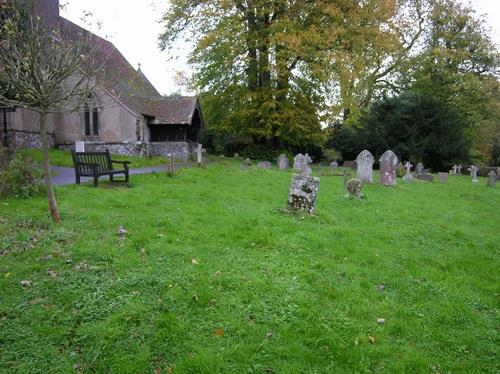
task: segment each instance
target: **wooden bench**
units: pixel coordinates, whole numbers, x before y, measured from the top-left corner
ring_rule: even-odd
[[[101,152],[75,152],[73,149],[72,154],[75,172],[76,184],[80,184],[80,179],[82,176],[87,177],[93,177],[94,185],[96,188],[98,185],[98,177],[105,175],[110,175],[110,182],[114,182],[114,176],[118,174],[123,174],[125,177],[124,183],[129,183],[129,166],[128,168],[129,161],[124,161],[112,160],[109,151]],[[113,164],[119,164],[123,165],[123,169],[113,169]]]

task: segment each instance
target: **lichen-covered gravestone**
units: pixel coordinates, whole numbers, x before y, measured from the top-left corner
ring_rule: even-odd
[[[443,172],[439,172],[438,174],[438,178],[439,182],[444,183],[446,183],[448,180],[449,173]]]
[[[396,185],[396,170],[398,163],[398,159],[396,155],[390,149],[384,153],[380,159],[380,181],[382,185],[389,186]]]
[[[479,168],[473,165],[471,165],[468,169],[469,172],[470,170],[470,174],[472,178],[472,182],[477,183],[475,182],[479,182],[479,179],[477,177],[477,173],[479,169]]]
[[[359,153],[356,159],[357,169],[357,178],[363,183],[373,183],[373,168],[374,158],[372,154],[367,150],[363,150],[363,151]]]
[[[283,171],[287,171],[289,167],[289,160],[287,156],[283,154],[281,154],[278,158],[277,163],[278,169]]]
[[[406,172],[402,179],[405,181],[409,182],[413,181],[413,176],[411,170],[411,169],[413,166],[408,160],[405,164]]]
[[[396,167],[396,176],[400,178],[402,178],[405,174],[405,168],[402,162],[399,162]]]
[[[298,175],[293,173],[288,200],[288,209],[294,211],[301,211],[310,214],[314,214],[315,210],[317,194],[318,193],[320,180],[317,178],[304,174]]]
[[[293,170],[298,173],[302,175],[311,175],[312,172],[308,165],[310,161],[310,157],[306,154],[307,155],[303,155],[299,153],[295,156],[294,161]]]
[[[489,177],[487,184],[488,187],[495,187],[496,185],[497,178],[497,174],[492,170],[493,171],[490,171],[488,175]]]
[[[420,162],[419,162],[416,167],[416,172],[417,176],[423,174],[424,170],[424,165]]]
[[[362,187],[362,183],[360,179],[353,178],[355,179],[350,179],[347,183],[346,187],[349,194],[348,196],[352,198],[358,198],[362,197],[362,191],[361,193]]]
[[[260,161],[257,166],[258,168],[263,169],[271,169],[272,167],[272,166],[271,162],[267,161]]]

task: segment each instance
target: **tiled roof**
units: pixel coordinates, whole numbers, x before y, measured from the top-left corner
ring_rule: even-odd
[[[159,98],[146,98],[142,99],[142,103],[144,110],[143,114],[148,115],[153,115],[155,118],[155,123],[160,124],[191,124],[192,118],[197,108],[199,112],[199,103],[197,97],[161,97]]]

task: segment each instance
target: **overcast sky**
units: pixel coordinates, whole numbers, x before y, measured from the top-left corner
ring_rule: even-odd
[[[121,52],[136,69],[139,63],[144,73],[162,94],[168,94],[177,90],[173,79],[177,71],[187,71],[186,55],[189,51],[189,47],[185,45],[179,45],[174,53],[161,52],[158,46],[158,36],[162,31],[160,20],[168,5],[168,0],[61,0],[61,4],[66,3],[60,15],[74,22],[113,42]],[[500,23],[494,21],[500,19],[500,0],[472,0],[471,4],[478,14],[485,14],[492,31],[492,35],[496,45],[500,46]],[[84,17],[86,12],[92,13],[91,17]],[[174,55],[182,56],[176,59]]]

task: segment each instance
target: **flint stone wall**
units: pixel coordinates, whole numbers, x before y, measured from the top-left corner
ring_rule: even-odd
[[[21,130],[7,130],[7,141],[10,146],[15,149],[20,148],[41,148],[41,138],[39,134],[40,133]],[[55,137],[53,133],[48,133],[48,139],[49,147],[52,148],[55,146]],[[0,138],[3,145],[4,133],[3,129],[0,133]]]
[[[320,182],[319,178],[309,176],[293,174],[291,184],[288,200],[288,209],[295,211],[301,211],[310,214],[314,214],[316,205],[316,201]]]

